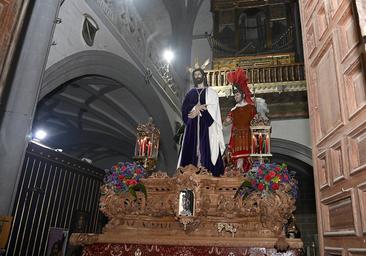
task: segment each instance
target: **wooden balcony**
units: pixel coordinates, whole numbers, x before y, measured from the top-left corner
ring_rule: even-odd
[[[245,68],[247,72],[249,87],[253,93],[270,93],[295,92],[306,91],[306,87],[304,65],[303,63],[294,63],[292,64],[272,65],[252,67]],[[232,95],[232,87],[227,81],[227,75],[232,69],[221,69],[219,70],[206,70],[209,87],[210,86],[214,87],[218,92],[220,97],[226,97]]]

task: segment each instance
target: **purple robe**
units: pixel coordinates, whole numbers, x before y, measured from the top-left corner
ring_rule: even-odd
[[[182,107],[182,116],[185,126],[185,130],[182,144],[180,160],[177,166],[185,166],[191,164],[197,166],[198,162],[197,149],[197,139],[198,135],[197,131],[198,117],[192,119],[188,118],[188,115],[195,105],[197,105],[199,92],[201,92],[200,99],[201,106],[206,103],[206,94],[205,92],[206,88],[199,89],[193,88],[186,95]],[[201,165],[211,172],[215,176],[221,176],[224,172],[224,166],[220,151],[215,166],[211,160],[211,156],[209,140],[209,128],[213,123],[214,121],[207,109],[201,112],[199,127],[200,129],[199,133],[200,151],[200,161]]]

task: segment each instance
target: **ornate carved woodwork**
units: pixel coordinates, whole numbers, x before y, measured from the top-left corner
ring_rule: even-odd
[[[268,66],[286,65],[295,63],[295,57],[293,53],[285,53],[281,54],[273,54],[250,56],[226,57],[228,58],[213,58],[213,68],[218,70],[223,69],[234,69],[238,66],[245,68],[263,67]]]
[[[252,92],[259,94],[261,94],[291,92],[302,92],[306,91],[306,87],[304,69],[303,63],[292,63],[294,64],[266,65],[254,64],[254,66],[246,67],[245,69],[247,73],[249,86]],[[207,70],[206,73],[208,85],[213,87],[218,93],[220,97],[227,97],[232,95],[232,85],[227,80],[227,74],[236,68],[224,68],[222,69]]]
[[[239,66],[245,69],[247,73],[249,86],[252,92],[256,94],[264,94],[268,96],[274,93],[297,93],[306,92],[306,87],[304,67],[304,63],[294,63],[294,56],[290,54],[290,55],[263,56],[216,59],[214,60],[216,69],[210,70],[206,70],[206,73],[209,86],[212,86],[218,93],[220,98],[227,98],[228,96],[232,96],[232,86],[227,80],[227,74],[238,66]],[[271,104],[271,100],[266,102]],[[305,97],[305,104],[306,102],[306,95]]]
[[[256,246],[272,248],[277,240],[283,233],[283,227],[295,209],[295,199],[283,190],[263,195],[258,192],[254,192],[246,199],[234,198],[237,189],[243,181],[243,177],[230,175],[219,178],[211,176],[205,169],[199,169],[192,165],[177,170],[177,175],[172,178],[161,172],[155,173],[143,181],[148,193],[147,200],[139,191],[136,199],[128,193],[117,194],[106,186],[101,187],[102,195],[100,199],[100,209],[109,219],[108,224],[104,227],[103,234],[97,235],[72,235],[71,242],[78,244],[87,244],[90,239],[92,243],[133,243],[175,245],[208,246],[218,245],[223,246]],[[182,215],[180,210],[180,192],[190,190],[194,194],[193,207],[193,213],[189,215]],[[291,248],[301,248],[302,242],[296,239],[287,241]]]
[[[364,18],[360,13],[364,10],[362,1],[338,0],[306,0],[299,1],[301,16],[304,46],[305,64],[307,79],[309,110],[313,147],[314,170],[320,249],[322,255],[352,255],[358,252],[365,254],[365,206],[364,185],[366,181],[366,142],[365,138],[366,130],[365,122],[366,118],[365,50],[359,25],[364,23]]]

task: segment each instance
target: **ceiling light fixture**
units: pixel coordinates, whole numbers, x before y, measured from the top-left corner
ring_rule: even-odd
[[[46,131],[39,129],[41,130],[37,130],[35,133],[35,137],[34,138],[40,141],[46,138],[47,136],[47,132],[44,132]]]
[[[174,52],[172,50],[168,49],[164,51],[163,56],[163,57],[167,63],[170,63],[174,58]]]

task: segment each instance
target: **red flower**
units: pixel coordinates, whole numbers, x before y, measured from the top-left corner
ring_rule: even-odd
[[[118,179],[122,181],[125,177],[126,176],[120,175],[119,174]]]
[[[251,182],[252,186],[256,186],[256,180],[252,180]]]
[[[279,188],[279,184],[277,183],[273,183],[272,186],[273,191],[274,190],[278,190]]]
[[[260,183],[259,183],[257,187],[258,187],[258,190],[262,191],[264,188],[264,184]]]
[[[141,174],[142,172],[142,170],[140,169],[138,169],[134,172],[137,174]]]
[[[263,175],[263,173],[262,169],[258,169],[258,173],[259,175]]]
[[[266,182],[270,182],[272,178],[269,174],[264,177],[264,178]]]
[[[278,165],[275,169],[275,171],[279,172],[281,169]]]
[[[127,180],[126,183],[126,185],[131,186],[132,185],[136,185],[137,183],[137,181],[135,180]]]
[[[271,179],[275,177],[276,175],[277,174],[273,171],[271,171],[267,174],[271,177]]]
[[[122,166],[121,170],[124,171],[128,168],[126,166]]]

